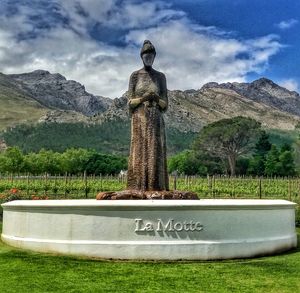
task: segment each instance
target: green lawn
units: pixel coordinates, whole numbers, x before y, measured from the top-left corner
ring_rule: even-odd
[[[215,292],[294,292],[300,292],[300,246],[291,252],[271,257],[265,257],[253,259],[209,262],[126,262],[92,260],[30,252],[12,248],[0,242],[0,292],[94,292]],[[298,228],[298,236],[300,236],[300,229]]]

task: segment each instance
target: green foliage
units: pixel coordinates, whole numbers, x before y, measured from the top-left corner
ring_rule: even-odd
[[[43,149],[41,149],[39,153],[30,153],[25,156],[24,157],[24,166],[22,170],[24,172],[28,172],[32,174],[40,174],[44,173],[53,174],[57,174],[61,173],[63,169],[62,165],[63,163],[62,159],[61,154],[50,151]]]
[[[127,169],[127,162],[126,158],[122,158],[115,156],[111,155],[107,155],[101,154],[94,152],[89,156],[88,160],[84,166],[85,170],[90,174],[100,175],[101,174],[115,174],[119,173],[121,169]]]
[[[166,131],[167,145],[167,150],[168,154],[176,154],[187,149],[189,149],[192,144],[194,140],[198,134],[193,132],[181,132],[176,129],[166,127]]]
[[[184,151],[174,156],[169,158],[168,163],[168,171],[171,173],[175,172],[179,174],[192,175],[206,176],[207,174],[211,175],[216,174],[220,174],[224,173],[224,165],[222,161],[218,158],[209,156],[209,155],[203,152],[197,152],[189,150]]]
[[[278,175],[283,176],[292,176],[296,175],[295,165],[294,163],[294,159],[292,151],[282,149],[280,154],[279,157],[278,171]]]
[[[89,161],[91,157],[95,152],[93,151],[88,150],[84,149],[80,149],[70,148],[72,149],[67,149],[62,155],[62,166],[61,166],[63,171],[70,174],[78,174],[82,173],[86,170],[86,166]],[[105,174],[107,173],[103,173],[101,174]]]
[[[265,170],[265,174],[269,176],[272,176],[277,174],[279,169],[278,170],[279,164],[279,153],[277,147],[274,145],[273,144],[269,153],[268,153],[266,157]]]
[[[250,159],[245,157],[241,157],[237,160],[236,167],[236,173],[239,175],[246,175],[248,171],[250,162]]]
[[[168,169],[170,173],[175,172],[180,173],[178,174],[193,175],[197,174],[200,175],[206,175],[207,173],[207,169],[196,156],[194,152],[192,151],[186,150],[172,157],[168,160]]]
[[[252,158],[251,159],[250,157],[249,164],[247,171],[248,174],[262,176],[265,174],[265,165],[266,157],[269,152],[271,149],[272,145],[269,140],[269,134],[268,134],[264,131],[262,131],[260,136],[255,146],[255,147]]]
[[[265,132],[267,131],[262,130],[261,133],[261,134],[256,144],[255,145],[254,153],[256,156],[265,157],[267,154],[271,149],[272,145],[269,140],[269,134]]]
[[[0,173],[12,173],[14,174],[22,172],[24,173],[39,174],[47,173],[52,175],[65,173],[74,174],[82,174],[85,170],[89,174],[97,174],[95,175],[104,174],[114,174],[118,173],[123,169],[127,169],[127,159],[117,155],[110,155],[98,153],[96,151],[81,149],[67,149],[64,153],[60,153],[42,149],[37,153],[31,153],[24,155],[18,147],[9,148],[0,155]]]
[[[9,147],[4,153],[0,154],[0,168],[1,172],[5,171],[11,173],[18,173],[23,169],[24,161],[23,155],[20,149],[16,147]]]
[[[235,175],[236,161],[240,155],[248,153],[252,148],[261,129],[260,123],[250,118],[238,116],[230,119],[223,119],[205,126],[200,133],[199,137],[195,140],[193,148],[197,151],[205,151],[212,156],[214,156],[227,159],[230,167],[231,175]]]
[[[247,172],[247,174],[255,175],[259,176],[263,176],[265,173],[265,162],[266,158],[264,156],[258,155],[254,155],[254,156],[250,158],[248,167]]]
[[[2,135],[7,144],[11,146],[17,146],[26,153],[31,152],[38,152],[42,149],[52,150],[58,152],[62,152],[69,148],[77,148],[94,149],[99,152],[108,153],[114,153],[127,154],[130,140],[129,127],[129,123],[121,121],[115,121],[113,122],[106,122],[102,124],[88,125],[84,123],[42,123],[35,125],[20,125],[5,132]]]
[[[8,145],[13,146],[18,146],[24,153],[33,152],[39,152],[42,148],[53,151],[62,152],[70,148],[76,148],[93,149],[102,153],[115,153],[125,155],[129,155],[130,137],[130,121],[122,121],[109,121],[99,124],[88,125],[84,123],[42,123],[35,125],[19,125],[3,133],[2,136]],[[186,149],[190,146],[196,135],[195,133],[187,132],[181,132],[172,128],[166,128],[168,154],[173,154],[179,151]]]
[[[275,145],[272,145],[270,152],[268,153],[266,157],[265,168],[265,174],[269,176],[275,176],[273,175],[282,176],[292,176],[296,175],[296,170],[294,162],[294,158],[293,153],[291,147],[287,145],[283,145],[283,146],[279,152],[277,148]]]
[[[275,145],[280,148],[282,145],[287,144],[292,145],[298,138],[298,131],[286,131],[275,129],[269,129],[268,131],[269,139],[270,143]]]

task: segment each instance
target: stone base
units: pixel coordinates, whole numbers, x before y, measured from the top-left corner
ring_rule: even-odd
[[[97,194],[96,199],[99,200],[134,200],[138,199],[145,200],[151,200],[155,199],[162,200],[197,200],[199,199],[196,193],[188,191],[179,191],[175,190],[171,191],[150,191],[128,190],[123,190],[125,191],[107,192],[101,192]]]
[[[278,200],[105,200],[18,200],[3,204],[3,229],[1,237],[5,243],[20,248],[43,252],[48,252],[100,258],[142,260],[210,260],[251,257],[274,254],[297,247],[297,237],[295,227],[295,204],[287,201]]]

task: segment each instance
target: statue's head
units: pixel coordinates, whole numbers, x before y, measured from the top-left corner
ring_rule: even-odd
[[[154,46],[153,45],[149,40],[145,40],[141,49],[140,55],[143,61],[145,67],[151,67],[154,61],[156,55],[156,51]]]

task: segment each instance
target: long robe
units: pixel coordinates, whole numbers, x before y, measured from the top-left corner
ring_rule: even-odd
[[[167,169],[166,150],[165,125],[164,124],[163,113],[167,108],[168,102],[166,80],[164,74],[152,69],[149,71],[142,69],[133,73],[130,78],[128,95],[129,101],[129,105],[131,112],[131,142],[128,172],[128,177],[127,188],[135,190],[168,190],[169,186]],[[153,92],[157,94],[164,103],[163,109],[160,104],[155,102],[146,102],[131,106],[131,102],[149,92]]]

